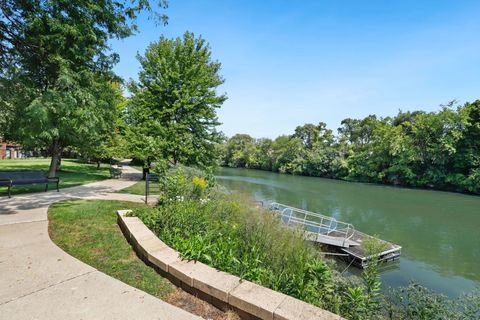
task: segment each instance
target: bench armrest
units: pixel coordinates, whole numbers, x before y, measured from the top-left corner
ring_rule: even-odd
[[[59,182],[59,177],[47,177],[48,180],[57,180],[55,181]]]

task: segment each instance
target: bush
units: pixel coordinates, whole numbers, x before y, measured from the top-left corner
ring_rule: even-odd
[[[475,293],[465,294],[456,299],[449,299],[443,295],[435,293],[415,283],[412,283],[408,286],[393,290],[388,294],[386,299],[387,315],[389,319],[403,320],[416,319],[424,319],[467,320],[480,319],[480,293]]]
[[[160,183],[162,191],[159,203],[161,205],[168,202],[191,199],[189,200],[202,200],[202,202],[206,200],[202,198],[212,191],[216,184],[215,177],[211,174],[198,169],[179,165],[169,169],[156,168],[161,177]]]

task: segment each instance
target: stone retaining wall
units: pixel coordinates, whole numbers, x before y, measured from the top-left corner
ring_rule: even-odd
[[[223,310],[231,309],[237,312],[242,319],[297,320],[309,320],[313,319],[330,320],[341,320],[341,317],[302,301],[223,272],[217,270],[200,262],[182,260],[178,252],[168,246],[163,242],[136,217],[127,217],[128,210],[121,210],[117,212],[118,222],[125,236],[132,245],[140,257],[147,263],[152,266],[160,273],[168,278],[176,285]]]

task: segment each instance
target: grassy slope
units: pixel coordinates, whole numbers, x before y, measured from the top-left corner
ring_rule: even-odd
[[[51,238],[58,246],[71,255],[101,271],[130,285],[163,299],[174,290],[174,286],[167,280],[161,277],[151,268],[138,258],[123,235],[116,222],[116,210],[123,209],[129,209],[145,205],[127,202],[109,201],[96,201],[76,200],[58,203],[51,206],[49,210],[49,233]]]
[[[88,164],[80,162],[76,160],[67,159],[63,159],[62,164],[61,171],[56,174],[60,177],[60,188],[64,188],[93,182],[109,178],[108,165],[102,164],[101,170],[97,170],[95,164]],[[37,158],[33,159],[0,160],[0,170],[48,170],[50,162],[50,159]],[[34,186],[16,187],[12,187],[12,194],[31,192],[39,192],[44,190],[45,186],[43,185],[32,185]],[[0,195],[6,192],[7,188],[4,187],[0,187]],[[56,186],[50,183],[50,188],[52,189]]]

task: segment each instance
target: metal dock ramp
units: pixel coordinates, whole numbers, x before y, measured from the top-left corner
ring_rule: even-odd
[[[322,244],[331,247],[337,251],[347,254],[351,262],[358,267],[364,268],[373,256],[367,256],[362,245],[365,240],[375,238],[371,236],[356,230],[352,224],[339,221],[334,218],[297,208],[274,202],[268,206],[268,209],[276,213],[284,224],[290,227],[303,230],[305,240]],[[392,261],[400,257],[401,251],[401,246],[379,239],[378,240],[385,245],[385,249],[376,256],[382,261]]]

